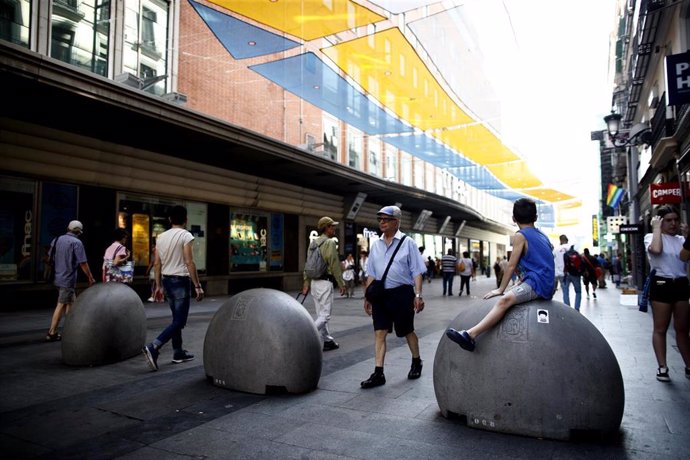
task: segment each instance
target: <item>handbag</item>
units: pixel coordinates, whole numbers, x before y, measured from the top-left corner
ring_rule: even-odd
[[[388,263],[381,280],[373,280],[367,287],[365,293],[365,297],[369,303],[373,304],[376,303],[380,303],[385,297],[385,280],[394,259],[403,242],[407,235],[404,235],[398,244]]]
[[[113,259],[106,260],[106,266],[104,276],[104,281],[108,282],[132,283],[133,279],[134,269],[132,261],[128,261],[121,265],[117,265],[113,263],[113,260],[117,254],[120,248],[118,248],[113,255]]]
[[[656,269],[652,269],[648,275],[645,281],[642,292],[638,296],[638,307],[640,312],[647,312],[648,310],[649,296],[652,280],[656,273]]]
[[[55,261],[56,247],[60,237],[56,237],[53,241],[46,264],[44,271],[44,275],[45,281],[51,283],[55,281]]]

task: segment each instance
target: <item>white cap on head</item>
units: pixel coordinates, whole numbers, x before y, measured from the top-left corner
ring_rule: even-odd
[[[77,220],[74,220],[70,222],[68,226],[68,230],[73,232],[77,231],[81,233],[83,230],[83,226],[81,222]]]
[[[402,213],[400,208],[396,206],[390,205],[392,206],[386,206],[380,209],[377,213],[377,215],[387,215],[399,220],[401,219]]]

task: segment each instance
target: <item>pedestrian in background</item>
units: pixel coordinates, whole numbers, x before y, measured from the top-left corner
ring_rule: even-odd
[[[334,237],[336,232],[336,227],[340,223],[325,215],[318,222],[317,227],[320,234],[315,240],[311,242],[309,246],[317,246],[312,250],[320,251],[321,256],[326,265],[326,271],[318,278],[313,279],[309,277],[305,270],[302,293],[305,297],[310,291],[314,300],[316,317],[315,324],[323,343],[323,351],[328,351],[338,349],[339,345],[330,334],[328,327],[332,311],[334,296],[333,291],[335,282],[338,286],[342,297],[346,291],[341,266]]]
[[[473,260],[469,258],[469,252],[464,250],[463,256],[458,262],[458,269],[461,281],[459,296],[462,296],[463,292],[465,289],[468,296],[470,295],[470,280],[473,276],[474,271],[474,267]]]
[[[568,237],[564,234],[559,235],[559,241],[560,245],[554,249],[553,253],[555,270],[556,289],[560,285],[562,292],[563,301],[566,305],[570,305],[569,294],[569,286],[565,271],[565,261],[564,256],[568,249]]]
[[[423,275],[426,271],[425,263],[413,238],[408,238],[400,229],[401,209],[396,206],[385,206],[378,211],[377,218],[382,236],[371,244],[367,271],[368,275],[367,287],[375,280],[381,280],[389,265],[385,280],[385,289],[382,298],[375,300],[373,304],[365,295],[364,306],[365,312],[372,317],[375,335],[375,370],[367,380],[361,382],[361,387],[367,389],[386,384],[384,369],[387,335],[395,329],[396,337],[405,337],[412,356],[412,361],[408,379],[420,378],[423,366],[419,350],[419,341],[414,329],[414,317],[424,309],[424,302],[422,298]]]
[[[53,313],[50,326],[46,336],[46,341],[61,341],[61,336],[57,331],[61,318],[70,311],[72,305],[76,299],[76,292],[77,272],[80,267],[86,276],[89,286],[93,285],[95,281],[90,270],[83,243],[79,239],[83,232],[83,225],[79,220],[74,220],[69,223],[66,234],[55,238],[51,244],[49,261],[54,265],[55,278],[53,283],[58,289],[58,297],[57,304]]]
[[[690,286],[687,275],[687,262],[690,258],[690,245],[687,225],[681,225],[678,211],[670,205],[663,205],[656,209],[656,214],[651,220],[652,233],[645,235],[644,242],[651,269],[657,270],[651,281],[649,296],[652,305],[653,327],[652,343],[658,366],[656,377],[659,382],[670,382],[667,358],[667,330],[673,318],[677,346],[685,365],[685,376],[690,379],[690,340],[689,336],[690,314]]]
[[[453,283],[457,268],[457,257],[455,257],[453,249],[448,249],[447,254],[443,256],[441,260],[443,289],[443,295],[453,296]]]
[[[113,232],[113,243],[105,250],[103,259],[102,270],[102,278],[103,282],[114,282],[129,283],[132,281],[133,271],[124,269],[130,256],[130,253],[126,246],[128,235],[127,231],[122,228],[116,228]],[[132,268],[131,265],[126,268]]]
[[[353,256],[350,252],[342,263],[342,270],[343,268],[342,277],[345,284],[346,296],[349,298],[354,297],[355,277],[355,261]]]
[[[501,286],[500,285],[502,280],[501,257],[497,257],[495,263],[493,267],[495,275],[497,288]]]
[[[201,301],[205,295],[200,283],[193,255],[193,246],[194,236],[185,228],[187,223],[187,211],[185,207],[177,205],[172,208],[169,218],[172,227],[159,235],[157,239],[156,252],[154,267],[156,278],[156,298],[162,297],[164,292],[172,313],[172,322],[150,343],[143,348],[144,356],[152,370],[157,371],[158,366],[157,362],[161,347],[172,339],[173,354],[172,362],[177,364],[189,361],[194,359],[194,355],[183,349],[182,330],[187,322],[193,287],[196,300]]]

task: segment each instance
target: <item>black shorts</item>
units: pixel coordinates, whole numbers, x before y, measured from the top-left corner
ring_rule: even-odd
[[[379,304],[372,305],[373,326],[375,330],[387,330],[390,334],[393,330],[394,325],[397,337],[404,337],[414,331],[414,301],[415,297],[414,286],[406,285],[391,289],[385,289],[385,300]]]
[[[671,304],[681,301],[688,301],[690,297],[690,284],[687,277],[671,278],[667,278],[655,276],[652,280],[650,288],[649,300],[657,302]]]

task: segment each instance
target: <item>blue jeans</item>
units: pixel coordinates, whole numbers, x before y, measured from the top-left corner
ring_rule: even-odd
[[[445,294],[448,293],[448,295],[452,295],[453,283],[455,272],[442,272],[443,278],[443,295],[447,295]]]
[[[172,323],[163,330],[154,342],[159,348],[172,339],[172,345],[174,350],[182,350],[182,337],[181,332],[186,324],[190,307],[191,295],[191,279],[188,277],[175,277],[163,276],[162,282],[167,300],[172,312]]]
[[[575,290],[575,308],[578,312],[580,310],[581,300],[581,289],[580,276],[565,274],[564,276],[559,278],[563,292],[563,302],[570,307],[569,286],[572,283]]]

